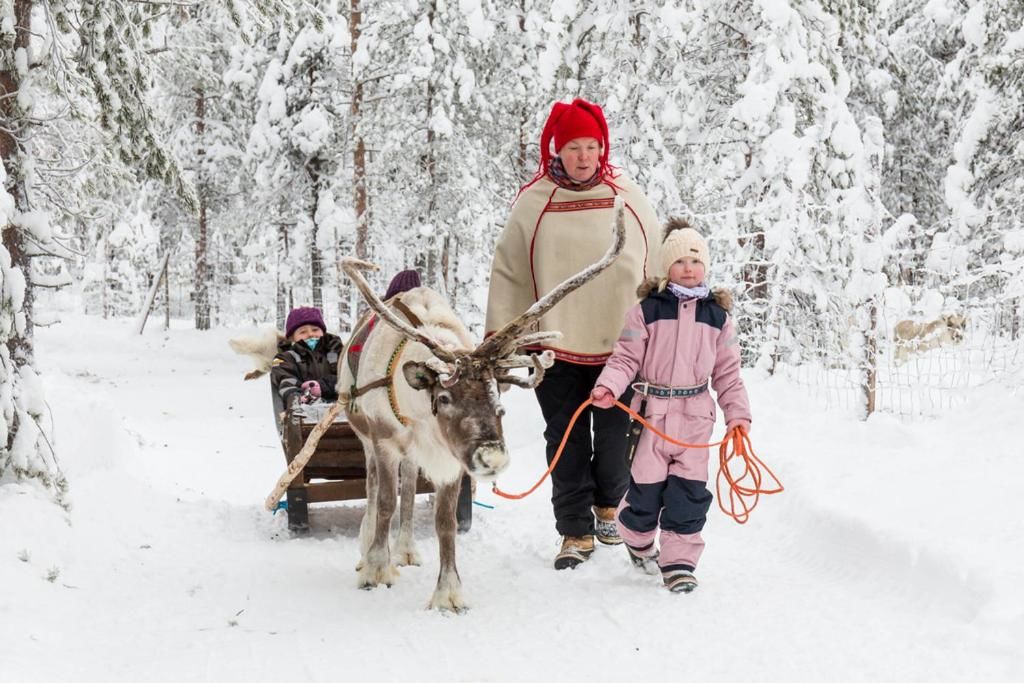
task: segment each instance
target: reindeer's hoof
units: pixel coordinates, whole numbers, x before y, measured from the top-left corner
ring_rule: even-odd
[[[420,555],[416,549],[412,548],[413,549],[400,550],[395,553],[396,563],[397,566],[421,566],[422,562]]]
[[[358,582],[359,588],[368,590],[382,584],[389,587],[398,579],[398,571],[396,567],[392,565],[386,565],[378,567],[374,567],[364,564],[359,570],[359,577]]]
[[[468,611],[471,606],[462,598],[461,591],[455,590],[436,590],[433,595],[427,609],[435,609],[444,612],[453,612],[457,614],[462,614]]]

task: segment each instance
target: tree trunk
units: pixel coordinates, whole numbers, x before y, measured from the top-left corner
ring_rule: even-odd
[[[166,273],[163,281],[164,285],[164,330],[169,330],[170,326],[170,306],[169,283],[170,276],[169,271],[169,263],[168,266],[168,272]]]
[[[458,277],[458,269],[453,265],[458,263],[460,242],[456,236],[450,236],[446,238],[444,246],[442,270],[446,279],[446,285],[449,302],[453,309],[457,308],[457,304],[460,285]]]
[[[528,177],[527,158],[528,141],[533,133],[529,128],[531,123],[529,108],[523,107],[520,113],[520,119],[517,156],[518,170],[517,178],[522,182]],[[525,0],[519,0],[519,4],[517,16],[517,23],[520,34],[526,34],[525,17],[526,11]],[[538,156],[543,157],[543,149]]]
[[[1021,319],[1024,314],[1024,308],[1021,304],[1022,300],[1019,296],[1010,301],[1011,323],[1011,339],[1015,341],[1020,337]]]
[[[766,367],[768,374],[773,374],[780,359],[779,343],[784,322],[777,307],[773,305],[769,295],[768,278],[768,269],[769,265],[765,259],[765,234],[759,230],[750,237],[739,238],[738,242],[741,247],[746,247],[745,262],[741,269],[741,275],[745,288],[743,295],[747,302],[745,309],[745,333],[758,341],[756,355],[763,355],[768,345],[770,348],[770,364]],[[751,219],[748,224],[751,232],[757,230]],[[770,334],[773,324],[775,333]]]
[[[31,257],[21,225],[9,223],[0,226],[0,259],[9,260],[0,274],[0,315],[4,320],[0,332],[0,420],[4,420],[4,438],[0,440],[0,477],[11,471],[16,479],[34,478],[53,489],[58,503],[68,487],[51,449],[52,458],[46,457],[51,430],[41,415],[29,407],[42,404],[44,397],[32,389],[27,399],[21,373],[34,375],[33,305],[34,290],[31,278]],[[30,176],[31,158],[22,144],[31,137],[32,113],[22,108],[22,102],[30,102],[30,93],[23,93],[21,77],[24,64],[19,67],[20,56],[30,57],[32,0],[15,0],[7,5],[13,9],[13,25],[6,28],[15,35],[12,42],[3,41],[0,51],[0,155],[7,178],[1,191],[7,194],[18,212],[31,211],[26,190],[26,179]],[[6,281],[8,274],[24,278],[23,287]]]
[[[440,291],[448,298],[450,304],[454,306],[454,292],[451,286],[450,273],[450,263],[452,246],[454,239],[450,233],[446,233],[442,239],[440,258],[440,283],[441,287]]]
[[[21,311],[25,319],[24,329],[19,331],[17,325],[11,329],[7,344],[11,357],[19,368],[33,364],[34,356],[33,334],[34,330],[33,318],[34,291],[30,278],[31,259],[25,248],[24,234],[19,226],[9,224],[3,228],[3,245],[10,257],[11,270],[18,270],[23,274],[25,282]],[[23,192],[18,188],[8,185],[7,192],[15,197],[16,205],[23,210]],[[19,186],[20,182],[13,184]]]
[[[361,128],[362,107],[364,92],[362,82],[352,66],[352,80],[353,90],[350,108],[350,114],[354,144],[353,151],[353,203],[356,219],[356,257],[365,260],[368,256],[368,220],[367,211],[368,203],[366,183],[366,150]],[[356,53],[361,32],[362,13],[360,7],[360,0],[350,0],[350,13],[349,26],[351,55]]]
[[[869,329],[865,335],[865,381],[864,386],[866,415],[869,416],[877,409],[877,337],[878,309],[876,304],[872,302],[869,307]]]
[[[104,320],[109,319],[110,309],[110,298],[109,294],[111,269],[110,270],[111,251],[108,245],[106,236],[100,240],[98,246],[103,256],[103,269],[101,285],[101,315]]]
[[[740,274],[745,287],[743,296],[748,302],[746,309],[746,333],[759,341],[757,355],[763,356],[766,346],[770,346],[770,363],[767,369],[770,374],[774,374],[779,359],[779,342],[782,330],[782,321],[778,310],[773,308],[769,295],[768,278],[769,265],[766,260],[765,247],[765,233],[757,225],[752,215],[746,219],[746,236],[738,238],[738,244],[745,249],[744,262]],[[744,155],[745,166],[748,170],[752,163],[753,153],[749,146]],[[774,323],[775,329],[770,341],[768,332]],[[749,201],[755,199],[746,193]]]
[[[309,219],[312,225],[309,248],[311,271],[312,305],[317,308],[323,310],[323,284],[324,280],[322,255],[318,244],[319,238],[319,227],[316,216],[321,185],[321,170],[322,162],[319,157],[314,157],[307,164],[307,173],[311,182],[311,194],[308,209]]]
[[[339,256],[333,259],[335,270],[335,279],[337,290],[337,328],[339,332],[349,329],[354,325],[354,315],[350,314],[351,309],[350,304],[349,297],[345,286],[346,278],[341,266],[341,261],[340,254],[346,253],[343,249],[343,242],[335,227],[334,242],[339,251]]]
[[[865,404],[865,419],[877,410],[879,319],[879,296],[874,293],[862,303],[868,306],[868,327],[863,331],[864,349],[863,361]],[[867,174],[864,179],[865,190],[868,197],[872,198],[872,215],[870,223],[865,227],[862,239],[865,245],[877,244],[882,238],[882,223],[886,210],[882,203],[881,192],[884,164],[884,147],[876,144],[866,145],[869,162],[866,166]],[[882,123],[880,117],[870,116],[865,122],[865,140],[881,138]],[[869,264],[869,272],[881,278],[885,273],[884,264]],[[865,264],[860,262],[859,267],[864,268]]]
[[[285,329],[286,318],[290,309],[288,304],[287,289],[282,278],[282,264],[287,261],[288,253],[288,224],[282,222],[278,224],[278,239],[276,281],[276,323],[277,329],[281,330]]]
[[[0,152],[6,173],[6,191],[14,200],[17,211],[29,211],[24,182],[25,151],[18,142],[27,138],[27,123],[18,103],[21,78],[13,58],[8,62],[6,53],[3,68],[0,72]],[[24,236],[20,227],[9,224],[3,227],[2,242],[10,257],[12,270],[19,270],[25,278],[24,295],[21,308],[26,320],[23,329],[12,328],[7,344],[12,359],[18,368],[32,364],[34,355],[33,334],[33,311],[34,293],[30,276],[30,257],[25,247]],[[14,0],[13,5],[15,39],[12,46],[12,53],[29,54],[31,15],[33,7],[33,0]]]
[[[198,165],[196,186],[198,197],[198,230],[195,255],[195,327],[199,330],[210,330],[210,313],[208,247],[207,197],[203,181],[203,165],[205,158],[203,138],[205,131],[205,92],[196,88],[196,129],[198,145],[197,153]]]
[[[746,285],[747,296],[752,299],[760,301],[767,301],[768,297],[768,265],[765,259],[765,236],[763,231],[758,231],[750,239],[740,239],[741,245],[750,244],[752,248],[743,269],[743,278]]]
[[[426,144],[425,151],[421,158],[421,168],[427,180],[427,203],[421,215],[421,221],[433,225],[434,230],[431,236],[425,240],[425,262],[422,274],[424,283],[445,293],[446,277],[443,264],[442,245],[447,242],[447,237],[439,234],[439,227],[434,219],[437,205],[437,170],[436,135],[432,126],[437,76],[433,69],[427,79],[425,97],[425,112]],[[434,49],[433,25],[437,15],[437,0],[431,0],[427,7],[427,18],[432,30],[428,37],[428,44]]]

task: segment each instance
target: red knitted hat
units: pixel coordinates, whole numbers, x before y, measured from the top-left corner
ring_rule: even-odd
[[[602,167],[607,168],[610,143],[607,123],[599,105],[577,98],[570,104],[559,102],[554,103],[542,133],[540,144],[541,158],[541,168],[545,170],[551,157],[550,142],[554,139],[556,153],[567,143],[573,139],[583,137],[597,138],[603,144],[600,160]]]

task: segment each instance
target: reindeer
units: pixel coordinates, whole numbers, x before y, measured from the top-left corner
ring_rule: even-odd
[[[361,273],[376,266],[351,258],[343,259],[342,266],[383,324],[376,324],[365,340],[356,378],[346,355],[339,372],[339,399],[364,447],[367,463],[367,508],[360,529],[361,560],[357,567],[359,587],[366,589],[395,583],[398,565],[420,564],[412,534],[412,509],[418,468],[435,486],[435,529],[439,540],[440,572],[428,608],[461,612],[467,607],[455,561],[456,503],[462,472],[481,479],[494,479],[510,461],[503,435],[500,391],[510,385],[531,389],[539,384],[555,358],[550,350],[537,355],[521,355],[519,348],[559,338],[560,332],[528,332],[532,325],[562,299],[609,266],[623,249],[625,234],[622,204],[617,202],[614,243],[601,260],[573,276],[474,348],[470,335],[440,294],[424,287],[413,289],[386,305],[373,292]],[[400,475],[402,492],[399,533],[393,557],[387,538],[396,503]],[[533,367],[532,377],[511,375],[512,368]]]
[[[894,328],[894,338],[896,345],[896,359],[898,363],[903,363],[911,353],[921,353],[945,344],[958,344],[964,340],[967,320],[965,315],[953,313],[947,313],[934,320],[922,322],[910,320],[904,320],[897,323]]]

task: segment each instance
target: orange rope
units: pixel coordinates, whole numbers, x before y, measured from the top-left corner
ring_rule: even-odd
[[[650,424],[640,415],[619,401],[615,401],[614,405],[627,413],[665,441],[684,448],[705,448],[719,446],[720,467],[716,484],[719,507],[727,515],[742,525],[748,521],[750,513],[756,506],[761,494],[774,494],[784,490],[782,484],[768,466],[755,455],[748,435],[735,428],[720,441],[708,444],[691,444],[671,438]],[[536,484],[526,491],[518,494],[507,493],[499,489],[496,482],[492,486],[492,492],[502,498],[517,500],[532,494],[554,470],[561,456],[570,434],[579,416],[593,401],[589,397],[576,410],[572,417],[549,467]],[[736,456],[743,462],[743,470],[739,477],[735,477],[730,470],[729,463]],[[762,488],[762,467],[776,485],[773,489]],[[726,509],[722,492],[722,478],[728,483],[730,509]],[[752,480],[752,485],[742,483],[749,476]]]
[[[749,519],[750,514],[758,503],[761,494],[769,495],[782,492],[784,488],[780,481],[767,465],[754,453],[749,435],[735,427],[720,444],[719,453],[720,466],[716,484],[717,499],[720,509],[739,524],[745,524]],[[743,462],[743,470],[739,477],[734,477],[729,466],[729,461],[737,457]],[[772,488],[762,488],[762,468],[776,485]],[[728,483],[729,509],[725,507],[722,486],[723,479]],[[753,485],[746,485],[742,483],[749,476]]]

